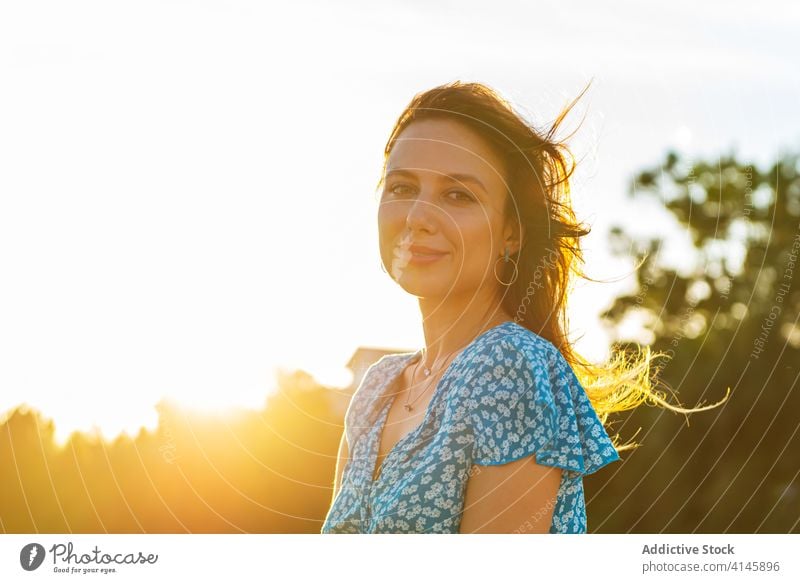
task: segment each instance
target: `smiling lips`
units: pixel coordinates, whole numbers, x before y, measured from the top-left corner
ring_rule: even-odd
[[[411,245],[412,240],[408,233],[395,248],[393,254],[392,268],[391,272],[395,280],[399,280],[403,270],[411,263],[416,264],[425,264],[433,262],[447,255],[447,252],[441,251],[437,249],[420,245]]]
[[[431,248],[419,245],[411,245],[410,250],[414,257],[418,257],[425,258],[438,257],[446,254],[446,252]]]

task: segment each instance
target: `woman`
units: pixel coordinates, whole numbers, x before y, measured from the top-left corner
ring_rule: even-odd
[[[633,364],[618,356],[602,371],[577,358],[566,336],[565,313],[567,285],[576,260],[581,260],[578,239],[589,232],[576,222],[569,202],[568,179],[572,171],[567,150],[552,137],[573,102],[544,136],[537,132],[491,89],[483,85],[454,82],[417,95],[401,115],[386,146],[379,216],[380,254],[389,274],[405,291],[418,297],[426,346],[418,352],[385,356],[368,370],[349,404],[339,454],[333,500],[321,533],[505,533],[520,532],[581,533],[587,530],[582,478],[620,458],[602,423],[609,412],[630,408],[649,398],[662,403],[648,385],[649,353]],[[579,367],[586,382],[596,385],[589,397],[571,366]],[[604,384],[602,375],[616,380]]]

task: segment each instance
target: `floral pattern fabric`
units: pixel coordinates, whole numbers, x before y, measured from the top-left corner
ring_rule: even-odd
[[[400,440],[383,460],[377,480],[373,480],[380,436],[392,403],[392,385],[418,353],[388,354],[370,367],[353,396],[345,416],[345,432],[350,456],[343,472],[342,483],[324,521],[321,533],[458,533],[466,488],[472,465],[500,465],[533,455],[539,464],[563,469],[549,533],[586,533],[587,527],[582,477],[620,459],[610,439],[567,361],[553,344],[511,320],[480,334],[453,360],[438,383],[420,425]]]

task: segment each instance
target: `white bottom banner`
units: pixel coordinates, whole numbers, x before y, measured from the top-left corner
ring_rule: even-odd
[[[219,579],[249,581],[291,580],[337,582],[428,582],[434,577],[472,581],[531,581],[557,577],[571,582],[581,577],[618,582],[672,580],[676,576],[697,581],[800,581],[800,537],[796,535],[508,535],[222,535],[15,535],[0,535],[0,582],[51,581],[55,580],[124,582],[187,580],[191,576],[206,581]]]

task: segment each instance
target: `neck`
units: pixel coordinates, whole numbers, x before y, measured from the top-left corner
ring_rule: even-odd
[[[423,366],[433,368],[435,364],[447,359],[451,354],[464,348],[477,336],[489,329],[502,323],[513,319],[502,307],[499,299],[493,297],[490,302],[478,295],[472,295],[473,302],[468,306],[470,300],[460,301],[454,297],[445,302],[440,298],[420,298],[419,303],[422,316],[425,346]]]

